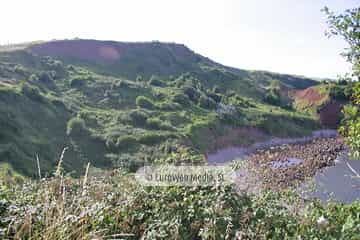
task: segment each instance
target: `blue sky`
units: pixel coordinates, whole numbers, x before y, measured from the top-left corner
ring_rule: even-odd
[[[13,0],[2,0],[0,19],[2,26],[0,38],[0,44],[23,42],[27,41],[72,38],[89,38],[105,40],[132,41],[149,41],[154,40],[183,43],[195,51],[223,64],[244,69],[264,70],[318,77],[330,77],[334,78],[339,74],[343,74],[349,70],[349,66],[339,54],[346,45],[341,39],[337,38],[328,39],[324,34],[327,26],[324,14],[319,10],[325,6],[339,13],[345,9],[359,6],[359,0],[222,0],[95,0],[91,1],[79,0],[75,1],[65,0],[31,0],[27,1]]]

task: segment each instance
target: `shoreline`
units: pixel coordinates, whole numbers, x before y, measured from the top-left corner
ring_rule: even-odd
[[[305,144],[314,140],[318,139],[322,139],[339,137],[339,133],[335,130],[329,129],[319,130],[313,131],[310,136],[295,138],[279,138],[275,137],[265,141],[259,142],[254,143],[248,146],[232,146],[223,148],[218,150],[213,153],[208,153],[206,156],[207,163],[210,165],[223,165],[229,163],[234,160],[239,160],[247,158],[251,154],[259,150],[263,150],[282,145]]]

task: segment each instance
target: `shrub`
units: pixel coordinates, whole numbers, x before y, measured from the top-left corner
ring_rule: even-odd
[[[164,87],[166,84],[161,80],[157,77],[156,76],[152,76],[150,80],[149,79],[149,84],[153,86]]]
[[[208,93],[207,96],[209,97],[217,103],[220,103],[222,99],[222,96],[220,94],[212,93]]]
[[[142,108],[151,109],[155,108],[154,107],[154,105],[152,101],[148,98],[144,96],[138,96],[136,99],[136,105]]]
[[[53,81],[53,75],[52,73],[45,71],[43,71],[39,73],[38,76],[38,80],[41,82],[45,83],[49,83]]]
[[[189,118],[188,118],[186,113],[184,112],[171,112],[173,113],[169,113],[166,117],[166,119],[170,122],[172,126],[177,126],[189,123],[190,122],[191,122]]]
[[[85,85],[85,79],[81,77],[76,77],[70,80],[70,85],[72,88],[76,88],[81,87]]]
[[[140,75],[139,74],[136,78],[136,82],[142,82],[144,80],[142,76]]]
[[[75,71],[76,70],[74,66],[72,65],[68,65],[67,68],[69,71]]]
[[[266,93],[264,98],[264,102],[268,103],[272,105],[280,106],[281,105],[281,101],[280,96],[276,91],[272,90],[271,90]]]
[[[167,136],[156,133],[151,132],[147,132],[141,136],[138,140],[141,143],[147,145],[154,145],[159,143],[167,139]]]
[[[181,105],[177,103],[173,102],[163,102],[165,103],[161,103],[156,106],[161,110],[168,111],[173,111],[181,109]]]
[[[348,62],[352,64],[352,71],[350,74],[360,80],[359,43],[360,39],[359,30],[359,24],[360,8],[355,8],[346,10],[341,14],[335,14],[326,7],[322,10],[326,13],[329,26],[328,36],[336,35],[340,36],[347,42],[348,46],[342,54]],[[344,109],[345,117],[341,131],[350,147],[355,157],[360,157],[360,117],[358,113],[359,112],[360,98],[360,85],[358,81],[356,84],[348,84],[353,90],[347,90],[347,94],[352,94],[352,100],[354,106],[348,107]],[[347,83],[343,82],[344,86]]]
[[[212,93],[221,94],[223,92],[222,89],[218,88],[220,87],[216,85],[214,86],[212,91],[214,92]]]
[[[188,99],[187,95],[181,93],[177,93],[179,94],[174,95],[172,99],[174,103],[175,102],[178,103],[184,106],[188,106],[190,104],[189,97]]]
[[[348,101],[352,94],[352,89],[350,84],[349,88],[346,84],[345,86],[341,85],[336,85],[332,87],[331,86],[330,92],[330,96],[334,99],[341,101]]]
[[[29,78],[28,77],[29,82],[35,82],[39,81],[38,75],[36,74],[31,74]]]
[[[145,112],[141,110],[135,110],[131,112],[130,112],[129,116],[131,121],[136,125],[139,125],[144,126],[146,123],[147,117],[148,119],[148,114]]]
[[[122,136],[117,139],[116,146],[120,148],[128,148],[133,147],[136,143],[137,145],[137,139],[135,137],[128,135],[124,135],[126,136]]]
[[[200,93],[193,87],[189,86],[185,86],[183,89],[184,94],[186,94],[189,98],[191,101],[196,102],[197,102],[200,96]]]
[[[359,107],[350,104],[345,106],[343,110],[344,116],[344,118],[342,122],[342,126],[340,127],[339,131],[342,135],[346,137],[345,139],[347,143],[352,151],[352,155],[356,158],[360,158],[360,111]]]
[[[29,85],[28,83],[23,83],[21,86],[21,93],[28,97],[29,98],[35,101],[42,102],[44,101],[44,99],[40,92],[40,91],[37,87]]]
[[[14,72],[18,74],[23,75],[23,76],[26,75],[26,69],[21,65],[16,65],[13,69]]]
[[[163,100],[167,97],[166,96],[164,93],[160,92],[153,92],[153,94],[152,94],[155,99],[159,100]]]
[[[106,136],[105,139],[105,145],[107,149],[108,150],[112,152],[116,151],[117,150],[117,146],[116,145],[117,139],[115,137],[111,136]]]
[[[203,108],[212,109],[214,109],[216,106],[216,102],[212,99],[204,95],[202,95],[199,100],[199,106]]]
[[[133,155],[127,153],[124,153],[120,154],[113,154],[113,156],[109,155],[112,159],[111,160],[116,168],[120,168],[125,170],[129,172],[136,172],[140,167],[144,166],[144,160],[137,157]]]
[[[75,137],[76,135],[77,137],[86,135],[90,132],[89,131],[86,127],[85,122],[83,119],[76,117],[68,121],[67,126],[67,132],[66,130],[67,135]]]
[[[149,118],[151,119],[147,119],[146,124],[147,122],[147,126],[153,129],[160,130],[173,130],[173,127],[169,124],[157,118]]]
[[[128,88],[130,85],[130,83],[124,80],[119,80],[121,81],[116,82],[115,86],[119,88]]]
[[[60,99],[56,97],[51,97],[50,100],[52,104],[58,107],[66,108],[64,107],[66,107],[63,101]]]

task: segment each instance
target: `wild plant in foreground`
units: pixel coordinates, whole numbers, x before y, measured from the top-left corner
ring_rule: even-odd
[[[0,197],[0,239],[38,239],[42,240],[63,239],[187,239],[309,239],[359,239],[360,233],[360,202],[349,205],[336,204],[324,205],[312,202],[306,205],[302,211],[296,211],[294,205],[300,199],[292,193],[282,193],[266,192],[258,196],[247,196],[236,192],[232,186],[194,187],[143,187],[135,183],[132,175],[118,170],[103,172],[99,174],[92,174],[88,163],[84,177],[77,179],[71,178],[65,175],[60,171],[53,177],[36,181],[27,181],[22,185],[15,186],[11,188],[1,188]]]
[[[103,213],[110,210],[120,202],[124,197],[127,191],[121,192],[121,184],[127,182],[122,180],[118,179],[120,183],[116,184],[116,189],[114,183],[116,177],[112,176],[109,182],[110,172],[101,177],[93,178],[89,176],[89,172],[90,164],[87,165],[85,175],[82,179],[74,179],[63,175],[61,168],[62,163],[66,148],[65,148],[62,153],[55,173],[53,177],[36,181],[28,181],[24,184],[7,190],[7,196],[11,198],[11,204],[6,205],[6,211],[5,218],[0,222],[7,227],[1,229],[0,234],[15,239],[100,239],[110,232],[101,224]]]

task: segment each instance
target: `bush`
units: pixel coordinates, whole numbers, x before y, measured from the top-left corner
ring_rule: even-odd
[[[163,102],[165,103],[161,103],[156,106],[161,110],[168,111],[173,111],[181,109],[181,105],[177,103],[173,102]]]
[[[149,81],[149,84],[153,86],[163,87],[167,85],[161,80],[157,78],[159,77],[154,76],[153,75]]]
[[[85,122],[83,119],[76,117],[68,121],[67,126],[67,132],[66,130],[67,135],[75,137],[75,136],[80,137],[78,136],[83,136],[89,134],[89,130],[86,127]]]
[[[137,157],[133,155],[127,153],[123,153],[121,154],[116,154],[110,155],[111,161],[112,161],[115,168],[120,168],[126,170],[124,171],[132,172],[136,172],[140,167],[144,166],[144,160]]]
[[[42,102],[44,101],[44,97],[41,95],[40,91],[37,87],[29,85],[28,83],[23,83],[21,86],[21,93],[28,97],[29,98],[33,100],[38,102]]]
[[[342,125],[339,130],[339,131],[345,138],[346,143],[348,144],[352,152],[352,156],[356,158],[360,158],[360,110],[358,106],[352,105],[349,104],[344,107],[343,111],[344,115],[344,119],[342,121]],[[360,95],[359,98],[360,100]]]
[[[58,107],[66,108],[64,107],[66,107],[64,103],[61,99],[55,97],[51,97],[50,100],[52,104]]]
[[[128,135],[124,136],[122,136],[117,139],[116,146],[120,148],[130,148],[134,146],[136,143],[137,145],[137,139],[135,137]]]
[[[154,107],[154,105],[152,101],[148,98],[144,96],[138,96],[136,99],[136,105],[142,108],[151,109],[155,108]]]
[[[74,66],[72,65],[68,65],[67,68],[69,71],[75,71],[76,70]]]
[[[14,72],[21,75],[25,76],[26,74],[26,69],[21,65],[16,65],[13,69]]]
[[[331,86],[330,93],[330,97],[332,97],[334,99],[341,101],[348,101],[350,98],[352,93],[352,89],[351,86],[336,85],[332,87]]]
[[[266,93],[264,98],[264,102],[268,103],[272,105],[279,106],[281,105],[281,101],[280,96],[278,93],[273,90],[271,90]]]
[[[136,82],[142,82],[144,80],[142,76],[141,75],[137,75],[136,80]]]
[[[131,121],[136,125],[139,125],[144,126],[146,123],[147,117],[148,119],[148,114],[145,112],[141,110],[135,110],[131,112],[130,112],[129,116]]]
[[[76,88],[81,87],[85,85],[85,79],[81,77],[76,77],[70,80],[70,85],[72,88]]]
[[[166,96],[164,93],[160,92],[153,92],[152,94],[155,99],[159,100],[163,100],[167,97]]]
[[[36,74],[31,74],[29,78],[28,77],[29,82],[35,82],[39,81],[38,75]]]
[[[222,99],[222,96],[220,94],[212,93],[208,93],[207,96],[209,97],[217,103],[220,103]]]
[[[49,83],[53,81],[53,75],[52,73],[45,71],[43,71],[39,73],[38,76],[38,80],[41,82],[45,83]]]
[[[188,106],[190,103],[188,96],[184,94],[180,93],[179,93],[175,95],[174,95],[172,99],[172,101],[180,104],[184,106]]]
[[[196,102],[197,102],[200,96],[200,93],[194,88],[190,86],[187,86],[183,88],[183,92],[188,96],[191,101]]]
[[[212,91],[214,92],[212,93],[220,94],[224,91],[218,87],[220,86],[215,86],[217,85],[214,86]]]
[[[130,87],[130,83],[129,82],[124,80],[119,80],[121,81],[116,82],[115,86],[118,88],[126,88]]]
[[[167,139],[168,138],[167,136],[156,133],[150,132],[150,133],[148,132],[144,134],[137,140],[141,143],[147,145],[154,145],[159,143]]]
[[[214,109],[216,106],[216,102],[212,99],[204,95],[202,95],[199,100],[199,106],[203,108],[212,109]]]
[[[150,118],[152,119],[147,119],[147,126],[153,129],[160,130],[173,130],[173,127],[169,124],[157,118]]]

